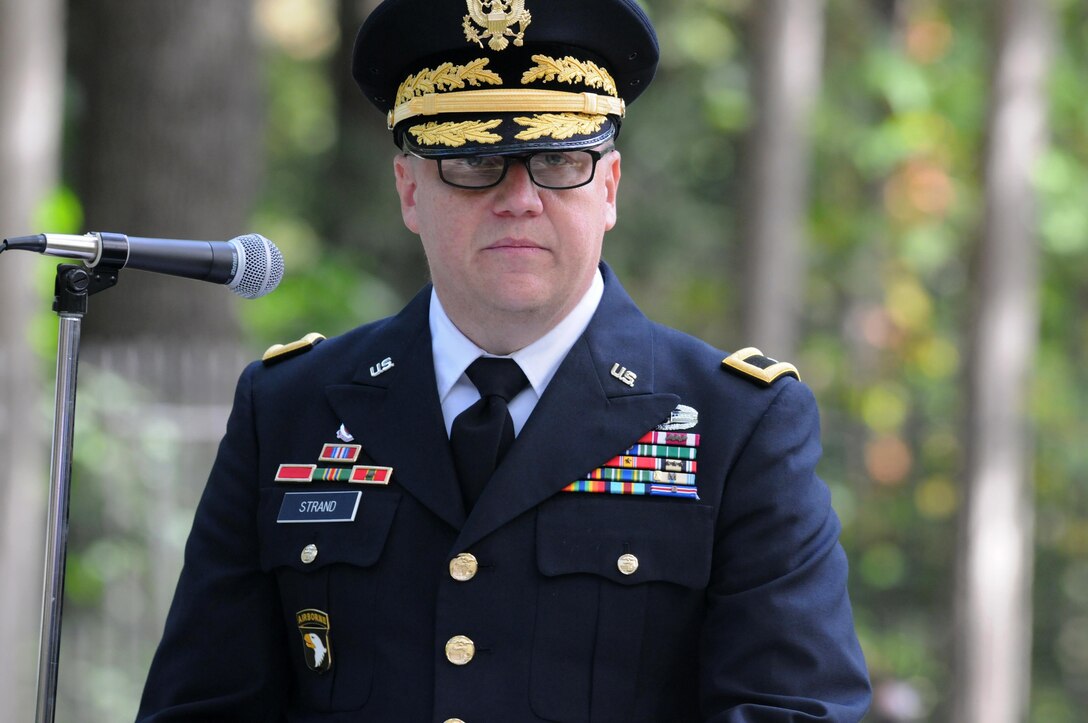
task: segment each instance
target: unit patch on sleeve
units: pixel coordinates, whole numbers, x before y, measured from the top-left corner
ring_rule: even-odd
[[[302,640],[304,658],[308,668],[319,673],[324,673],[331,668],[332,656],[329,632],[330,626],[328,614],[320,610],[310,608],[301,610],[296,613],[296,621]]]

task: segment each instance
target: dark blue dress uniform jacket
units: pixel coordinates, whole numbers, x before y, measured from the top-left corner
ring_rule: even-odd
[[[194,521],[178,590],[143,694],[141,721],[520,722],[857,721],[868,707],[869,686],[846,591],[847,566],[828,490],[813,472],[820,453],[817,411],[809,388],[789,377],[765,387],[721,369],[722,351],[645,319],[605,265],[605,293],[593,320],[567,356],[472,512],[465,516],[437,395],[428,322],[429,287],[395,317],[367,325],[276,365],[253,364],[242,374],[226,434]],[[698,410],[698,434],[697,499],[562,492],[565,486],[617,455],[669,416],[679,403]],[[277,524],[283,495],[302,486],[273,482],[280,463],[313,463],[342,423],[363,447],[362,462],[394,468],[388,486],[314,482],[306,490],[362,490],[353,522]],[[296,613],[309,608],[327,613],[331,668],[319,673],[308,667]],[[447,661],[445,643],[458,634],[472,639],[476,655],[464,666]],[[464,551],[479,559],[478,574],[464,582],[451,578],[449,562]],[[624,553],[637,557],[638,570],[625,576],[616,565]],[[635,374],[633,388],[611,374],[616,363]],[[317,558],[303,563],[300,552],[315,544]],[[387,356],[394,366],[372,376]]]

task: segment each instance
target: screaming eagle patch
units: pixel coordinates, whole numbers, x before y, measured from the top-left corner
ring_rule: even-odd
[[[297,625],[302,638],[304,659],[308,667],[318,673],[323,673],[331,669],[331,649],[329,637],[330,624],[328,614],[316,609],[304,609],[296,613]]]

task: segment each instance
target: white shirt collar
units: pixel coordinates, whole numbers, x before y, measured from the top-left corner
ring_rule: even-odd
[[[570,349],[587,327],[603,295],[603,280],[599,268],[594,275],[589,288],[572,311],[544,336],[510,355],[521,367],[538,399],[542,394]],[[439,402],[443,403],[470,363],[480,356],[496,356],[486,352],[471,341],[455,326],[446,313],[436,293],[432,287],[429,320]]]

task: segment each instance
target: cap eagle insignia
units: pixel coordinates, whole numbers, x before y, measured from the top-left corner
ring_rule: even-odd
[[[531,21],[531,14],[525,7],[525,0],[466,0],[468,14],[463,17],[463,24],[466,40],[483,47],[483,40],[487,39],[489,47],[494,51],[500,51],[506,48],[510,42],[506,36],[513,37],[514,46],[523,46],[524,33]],[[512,28],[513,24],[519,25],[516,33]],[[479,33],[479,28],[483,29],[483,33]]]

